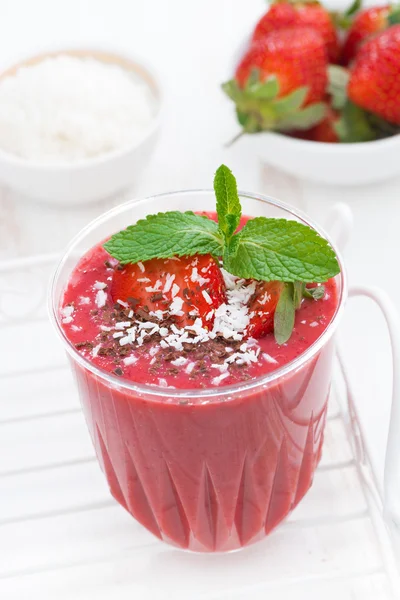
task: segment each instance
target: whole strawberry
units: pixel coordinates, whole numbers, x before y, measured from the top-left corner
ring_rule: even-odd
[[[334,23],[328,11],[318,1],[297,1],[279,0],[274,3],[263,17],[259,21],[253,33],[253,41],[258,41],[273,31],[295,26],[299,27],[303,26],[312,28],[320,34],[326,46],[330,62],[337,62],[339,55],[339,46],[338,37]]]
[[[374,35],[386,29],[389,25],[394,23],[398,16],[398,11],[393,10],[389,4],[384,6],[376,6],[359,12],[355,17],[349,29],[342,49],[341,62],[344,66],[350,64],[354,59],[361,45],[370,39]]]
[[[392,124],[400,125],[400,25],[394,25],[367,42],[360,48],[351,71],[348,87],[348,95],[351,101],[358,106],[379,116]]]
[[[266,130],[286,131],[296,129],[308,129],[323,119],[326,108],[323,100],[327,84],[327,59],[325,46],[321,36],[312,29],[295,27],[272,32],[262,40],[253,44],[242,59],[236,70],[235,79],[223,84],[223,89],[236,105],[238,119],[244,131],[249,133]]]

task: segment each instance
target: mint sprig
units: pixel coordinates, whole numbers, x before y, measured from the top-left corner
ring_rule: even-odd
[[[338,274],[340,269],[335,253],[327,241],[314,230],[304,224],[291,220],[261,217],[251,219],[238,231],[242,211],[235,178],[227,166],[221,165],[216,172],[214,182],[218,223],[207,217],[188,212],[173,211],[151,215],[111,237],[104,246],[108,253],[123,264],[140,262],[158,258],[169,258],[175,256],[191,256],[197,254],[209,254],[223,259],[224,268],[235,276],[242,278],[269,281],[282,281],[286,283],[280,297],[275,314],[275,336],[279,344],[288,340],[294,325],[295,310],[299,308],[303,297],[310,297],[316,300],[324,296],[324,286],[309,289],[304,284],[312,282],[324,282]]]
[[[214,179],[218,224],[209,218],[189,212],[174,211],[150,215],[111,237],[104,247],[109,253],[123,264],[175,256],[191,256],[195,254],[210,254],[224,258],[224,268],[234,275],[242,278],[268,281],[277,280],[287,282],[323,282],[336,275],[340,269],[334,252],[326,240],[314,230],[304,224],[291,220],[261,217],[250,219],[240,231],[236,232],[241,216],[241,206],[234,176],[227,166],[221,165],[217,171]]]

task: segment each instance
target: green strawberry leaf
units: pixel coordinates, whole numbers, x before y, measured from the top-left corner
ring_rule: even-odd
[[[289,94],[282,98],[275,100],[273,107],[275,112],[279,115],[285,115],[296,111],[300,109],[303,105],[307,96],[309,90],[308,86],[304,86],[297,89],[293,92]]]
[[[279,82],[276,76],[272,75],[267,79],[263,82],[259,82],[258,85],[253,87],[252,92],[253,97],[258,99],[267,100],[275,99],[279,92]]]
[[[328,92],[332,98],[332,107],[337,110],[341,109],[345,106],[347,99],[347,89],[350,73],[346,68],[335,65],[329,65],[328,70]]]
[[[223,239],[216,223],[207,217],[188,212],[173,211],[151,215],[111,237],[109,241],[104,244],[105,249],[114,257],[123,264],[149,260],[155,258],[168,258],[174,256],[190,256],[196,254],[212,254],[218,256],[222,255],[223,249]]]
[[[284,287],[280,295],[274,316],[274,334],[276,342],[280,345],[286,343],[290,338],[294,327],[295,319],[295,305],[293,285],[292,283],[287,283]]]
[[[259,69],[255,68],[251,70],[250,74],[247,79],[245,87],[245,91],[251,94],[254,92],[252,91],[259,89],[260,83],[260,73]]]
[[[257,118],[252,115],[247,113],[241,112],[237,109],[237,116],[239,124],[243,127],[244,132],[249,133],[254,133],[260,130],[260,126]]]
[[[377,132],[371,124],[367,113],[361,108],[349,101],[347,101],[343,107],[340,119],[333,125],[341,142],[348,143],[372,141],[378,138],[379,136]]]
[[[238,194],[236,180],[229,168],[222,164],[217,170],[214,179],[214,188],[216,199],[216,207],[219,227],[224,236],[227,243],[236,230],[240,220],[241,214],[241,206]]]
[[[354,0],[347,10],[346,10],[344,14],[346,17],[350,17],[356,14],[362,7],[362,0]]]
[[[224,256],[224,267],[233,274],[239,277],[269,281],[276,280],[291,282],[298,280],[304,282],[323,282],[339,273],[340,269],[334,252],[326,240],[321,237],[315,230],[295,221],[281,219],[258,217],[248,221],[241,231],[233,237],[234,242]]]
[[[390,123],[381,117],[377,115],[372,113],[366,112],[365,115],[368,122],[370,126],[376,133],[376,137],[380,139],[389,137],[400,133],[400,126]]]
[[[389,26],[400,24],[400,6],[399,5],[392,7],[392,8],[387,18]]]
[[[243,133],[257,133],[261,131],[287,131],[291,129],[308,129],[322,121],[326,115],[326,105],[321,102],[303,108],[309,90],[307,86],[301,87],[283,97],[278,98],[280,84],[277,76],[274,75],[262,81],[259,69],[253,69],[243,90],[234,79],[222,84],[222,89],[235,104],[238,120],[243,129]],[[234,141],[241,136],[235,136]]]
[[[255,99],[270,99],[276,97],[279,91],[279,83],[277,78],[274,74],[262,81],[259,69],[253,69],[246,83],[244,91],[245,96]]]
[[[321,122],[326,117],[327,111],[327,107],[325,103],[321,102],[310,105],[303,109],[301,109],[294,113],[280,119],[279,122],[279,131],[289,131],[294,129],[301,130],[307,130]]]
[[[362,0],[354,0],[347,10],[343,12],[335,11],[331,12],[331,17],[336,26],[340,28],[345,30],[349,29],[353,21],[353,18],[357,12],[359,12],[362,7]]]
[[[231,99],[235,102],[241,97],[242,93],[242,91],[239,87],[236,80],[232,79],[222,84],[222,88],[225,94]]]

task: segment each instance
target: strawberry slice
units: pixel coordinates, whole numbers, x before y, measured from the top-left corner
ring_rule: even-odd
[[[165,259],[154,259],[140,263],[126,265],[120,270],[115,270],[111,287],[111,295],[114,302],[120,300],[129,303],[136,312],[139,308],[154,311],[160,310],[165,312],[165,318],[171,316],[181,327],[192,324],[196,318],[202,318],[204,328],[211,328],[213,323],[215,310],[225,301],[225,286],[221,271],[215,259],[210,255],[196,255],[189,257],[177,257]]]
[[[274,314],[284,283],[277,281],[269,282],[258,282],[255,292],[248,305],[248,312],[250,316],[250,321],[247,330],[248,336],[258,339],[273,331],[274,325]]]

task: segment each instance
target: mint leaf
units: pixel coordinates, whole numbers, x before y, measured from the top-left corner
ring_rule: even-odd
[[[219,227],[224,236],[227,242],[235,231],[239,223],[241,215],[241,206],[237,190],[236,180],[229,168],[222,164],[216,171],[214,179],[214,187],[216,198],[216,207]]]
[[[310,298],[315,300],[319,300],[323,298],[325,294],[325,287],[322,285],[317,287],[311,288],[305,288],[304,291],[304,297]]]
[[[292,283],[287,283],[284,287],[280,295],[274,316],[274,334],[276,342],[281,345],[287,342],[290,338],[294,327],[295,319],[294,287]]]
[[[197,215],[192,212],[185,212],[173,211],[151,215],[122,231],[112,236],[104,246],[109,253],[123,264],[149,260],[155,258],[168,258],[174,256],[201,254],[212,254],[218,256],[223,254],[223,240],[218,228],[217,223],[204,216]]]
[[[305,289],[305,285],[304,283],[299,281],[295,281],[293,285],[294,289],[293,296],[294,300],[295,310],[298,310],[301,306],[302,301],[304,294]]]
[[[275,280],[290,282],[298,281],[307,282],[323,282],[336,275],[340,270],[334,251],[325,240],[315,231],[307,226],[297,222],[283,219],[258,217],[248,221],[241,231],[233,237],[231,246],[224,256],[224,267],[234,275],[244,278],[251,278],[268,281]]]

